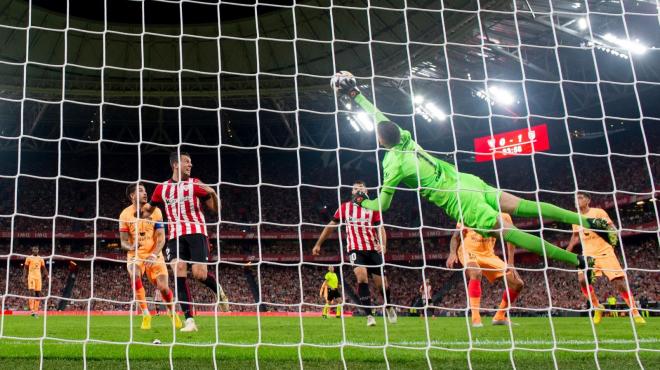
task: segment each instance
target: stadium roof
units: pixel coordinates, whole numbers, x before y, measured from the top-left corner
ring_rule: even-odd
[[[282,1],[262,1],[258,5],[235,2],[217,6],[214,1],[177,2],[163,1],[111,1],[104,15],[103,1],[32,1],[28,53],[26,49],[28,8],[25,0],[11,0],[0,12],[0,61],[22,64],[29,55],[26,77],[20,64],[0,63],[0,98],[22,99],[25,76],[27,97],[24,133],[45,138],[60,138],[60,117],[65,117],[64,134],[82,140],[98,140],[102,125],[104,137],[121,142],[149,141],[173,145],[182,140],[202,145],[216,145],[222,136],[223,143],[245,146],[261,144],[290,147],[300,144],[321,148],[337,147],[333,97],[327,82],[335,70],[350,70],[359,77],[378,77],[359,80],[365,90],[386,112],[405,115],[413,113],[412,95],[432,96],[441,107],[456,114],[453,129],[459,139],[489,134],[489,114],[502,116],[491,121],[495,129],[526,127],[528,113],[541,120],[563,121],[565,114],[588,119],[571,119],[583,134],[603,132],[602,113],[617,120],[660,117],[656,102],[660,97],[659,84],[660,38],[654,1],[589,1],[589,30],[583,27],[587,3],[571,1],[444,1],[420,0],[407,2],[408,9],[401,9],[401,1],[371,1],[369,10],[365,1],[334,1],[335,8],[329,9],[330,1],[298,1],[295,8]],[[513,92],[520,99],[512,107],[491,106],[477,96],[486,77]],[[621,49],[607,34],[624,35],[626,31],[650,48],[644,56],[625,59],[613,53]],[[453,127],[416,121],[417,135],[431,145],[451,137]],[[340,130],[342,147],[375,147],[373,138],[351,135],[348,126]],[[17,104],[2,100],[4,121],[16,121]],[[436,150],[454,150],[452,141],[437,145]],[[2,136],[12,136],[19,128],[4,127]],[[635,95],[639,96],[643,112],[639,112]],[[401,123],[411,125],[410,119],[401,116]],[[95,105],[106,101],[102,113]],[[63,97],[67,101],[60,112],[59,103]],[[560,86],[559,60],[564,81]],[[179,117],[178,104],[186,106]],[[628,14],[621,18],[622,5]],[[142,128],[136,125],[140,113]],[[140,102],[147,105],[138,113]],[[183,121],[181,134],[177,122]],[[599,64],[594,66],[592,52]]]

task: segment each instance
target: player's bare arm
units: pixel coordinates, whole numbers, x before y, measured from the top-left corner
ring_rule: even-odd
[[[205,204],[209,210],[215,213],[218,213],[220,208],[218,195],[217,194],[215,190],[211,187],[205,184],[201,183],[199,183],[200,188],[207,192],[210,197],[205,202]]]
[[[121,233],[120,231],[120,246],[122,250],[127,251],[132,251],[136,250],[136,243],[131,243],[130,240],[130,236],[128,232],[126,232],[122,231]]]
[[[154,248],[152,253],[147,259],[145,263],[148,266],[156,262],[161,252],[164,247],[166,240],[165,231],[164,233],[164,228],[159,228],[155,230],[154,238],[156,239]]]
[[[319,296],[323,298],[324,297],[326,296],[325,291],[326,293],[327,285],[327,280],[325,280],[322,285],[320,289]]]
[[[386,253],[387,247],[387,236],[386,231],[384,225],[381,224],[378,229],[380,245],[379,244],[380,250],[380,251],[383,255]]]
[[[447,259],[446,264],[447,268],[453,268],[456,263],[458,260],[457,251],[458,247],[460,244],[460,233],[459,231],[455,231],[452,235],[450,242],[450,248],[449,255]]]
[[[573,232],[571,238],[567,247],[567,251],[572,252],[576,245],[577,245],[580,243],[580,239],[579,232],[575,231],[577,232]]]
[[[312,254],[315,255],[319,255],[321,251],[321,247],[322,245],[327,239],[337,228],[338,222],[334,220],[331,220],[326,226],[322,232],[319,238],[314,246],[312,250]]]

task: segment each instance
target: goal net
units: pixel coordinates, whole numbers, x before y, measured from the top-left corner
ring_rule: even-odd
[[[0,364],[17,367],[143,367],[148,362],[167,368],[278,367],[471,368],[487,367],[602,368],[614,365],[653,369],[660,361],[657,314],[660,288],[658,190],[660,167],[660,31],[656,1],[300,0],[296,1],[130,0],[5,0],[0,7]],[[575,266],[504,244],[501,237],[476,242],[495,249],[487,258],[467,251],[472,235],[424,197],[424,186],[397,186],[390,208],[381,212],[381,224],[350,201],[356,181],[363,181],[372,200],[383,195],[385,148],[377,142],[377,115],[331,89],[330,80],[337,71],[351,71],[363,96],[410,135],[428,154],[519,198],[550,203],[572,211],[600,208],[612,219],[620,243],[600,254],[601,277],[582,289]],[[120,213],[132,204],[127,186],[142,183],[150,200],[156,187],[172,177],[170,152],[189,153],[193,177],[215,189],[221,204],[217,215],[200,202],[207,234],[207,274],[196,276],[189,264],[186,284],[173,276],[176,266],[168,262],[166,279],[181,319],[185,321],[181,296],[189,298],[198,332],[183,333],[173,326],[155,274],[130,278],[120,233]],[[512,218],[517,227],[578,254],[591,249],[584,233],[548,218]],[[337,298],[326,303],[324,283],[331,265],[338,278]],[[348,249],[364,248],[371,232],[382,250],[357,258]],[[217,283],[227,292],[228,313],[215,291]],[[167,233],[174,227],[165,202],[162,206]],[[364,273],[355,263],[384,259]],[[462,257],[452,265],[452,238]],[[327,241],[316,243],[328,224]],[[352,213],[339,217],[341,207],[351,207]],[[147,311],[151,329],[142,328]]]

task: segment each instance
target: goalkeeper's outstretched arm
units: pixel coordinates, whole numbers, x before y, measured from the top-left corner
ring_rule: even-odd
[[[363,109],[367,114],[374,116],[376,123],[379,124],[385,122],[390,122],[390,120],[377,108],[363,95],[357,87],[356,81],[353,75],[350,72],[342,71],[335,74],[331,81],[331,85],[336,92],[338,96],[346,96],[351,99]]]
[[[350,98],[366,112],[374,117],[377,124],[378,141],[387,148],[391,148],[401,143],[401,138],[404,131],[399,126],[392,122],[361,93],[357,86],[354,76],[350,72],[342,71],[335,74],[330,84],[336,92],[338,96],[345,96]],[[389,209],[396,187],[403,177],[400,170],[398,163],[383,163],[384,171],[384,178],[383,185],[379,198],[370,200],[365,196],[354,199],[355,203],[367,209],[384,212]]]

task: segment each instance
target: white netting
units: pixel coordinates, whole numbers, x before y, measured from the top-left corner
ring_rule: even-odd
[[[366,333],[363,318],[343,316],[332,337],[316,334],[324,328],[315,321],[324,305],[317,295],[327,265],[337,266],[345,312],[360,313],[356,284],[345,250],[345,231],[335,232],[319,256],[312,256],[312,246],[341,203],[347,201],[354,180],[365,180],[373,195],[381,183],[383,150],[378,148],[373,119],[354,102],[337,98],[327,84],[337,70],[353,71],[363,94],[430,153],[500,189],[525,198],[546,201],[573,210],[578,189],[592,194],[592,204],[605,209],[613,219],[622,244],[615,249],[626,274],[625,281],[643,312],[657,312],[659,220],[656,203],[660,146],[660,98],[658,6],[652,1],[532,1],[334,0],[233,2],[229,1],[5,1],[0,7],[0,235],[2,310],[0,341],[13,351],[33,350],[41,368],[60,348],[80,346],[61,357],[81,357],[86,369],[104,345],[123,347],[118,359],[129,367],[143,359],[131,349],[160,337],[167,351],[153,355],[175,367],[180,348],[207,349],[214,369],[247,347],[253,352],[243,358],[259,368],[272,357],[261,348],[288,349],[293,366],[332,357],[344,369],[368,353],[384,368],[415,360],[438,368],[446,355],[471,368],[488,354],[505,355],[513,368],[529,366],[529,361],[550,361],[552,369],[566,366],[566,354],[593,355],[590,366],[605,367],[609,354],[631,354],[639,367],[652,367],[658,357],[657,334],[624,321],[625,333],[606,334],[589,320],[578,325],[590,335],[575,336],[565,318],[593,313],[581,295],[574,268],[517,250],[516,267],[526,285],[509,314],[538,317],[546,326],[539,329],[530,321],[495,334],[471,328],[465,268],[445,269],[450,238],[457,224],[409,188],[398,189],[391,207],[382,217],[390,237],[384,272],[391,290],[388,302],[402,316],[422,313],[423,323],[404,318],[395,327],[379,316],[377,329]],[[142,332],[116,230],[119,213],[126,207],[125,186],[141,180],[149,193],[171,174],[167,154],[178,150],[192,153],[193,175],[217,190],[223,207],[218,217],[206,214],[211,244],[209,267],[228,293],[231,310],[252,318],[221,316],[216,295],[189,276],[200,332],[189,337],[161,324],[155,334]],[[42,291],[39,328],[21,320],[31,296],[21,275],[32,246],[39,246],[49,274]],[[545,220],[514,219],[516,224],[564,247],[570,238],[571,228]],[[501,133],[547,130],[547,149],[529,155],[517,133],[499,143]],[[485,317],[494,314],[505,284],[483,284],[481,310]],[[601,302],[617,291],[600,279],[595,285]],[[377,313],[384,314],[383,290],[371,287]],[[433,294],[430,307],[417,298],[429,279]],[[628,315],[633,312],[619,301],[612,311]],[[118,315],[116,332],[107,329],[111,315]],[[154,296],[154,286],[143,278],[148,297]],[[170,271],[170,288],[179,291]],[[459,321],[432,316],[466,317]]]

